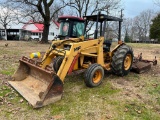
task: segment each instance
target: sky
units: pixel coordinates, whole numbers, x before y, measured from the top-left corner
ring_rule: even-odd
[[[158,7],[158,6],[154,4],[153,0],[121,0],[124,2],[122,2],[124,7],[124,11],[123,12],[125,17],[130,17],[132,18],[138,15],[143,11],[145,10],[152,9],[155,11],[160,11],[160,7]]]

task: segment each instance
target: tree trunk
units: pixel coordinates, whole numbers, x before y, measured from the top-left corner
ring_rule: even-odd
[[[5,26],[5,40],[7,40],[7,28]]]
[[[50,24],[46,23],[48,24],[44,23],[44,29],[43,30],[41,43],[48,43],[48,39],[49,29]]]

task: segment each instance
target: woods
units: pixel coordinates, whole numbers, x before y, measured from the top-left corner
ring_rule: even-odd
[[[123,27],[124,36],[127,33],[130,39],[130,41],[135,41],[136,39],[140,41],[148,41],[150,39],[149,36],[150,25],[152,21],[153,18],[155,17],[156,13],[154,13],[154,11],[150,9],[148,10],[146,10],[142,12],[137,16],[136,16],[133,18],[124,18]]]
[[[158,14],[152,21],[151,27],[150,30],[150,38],[153,39],[158,39],[159,42],[160,40],[160,14]]]

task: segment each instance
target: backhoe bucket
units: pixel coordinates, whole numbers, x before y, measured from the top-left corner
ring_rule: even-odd
[[[34,108],[38,108],[48,104],[53,103],[61,99],[63,91],[63,84],[59,77],[51,70],[47,69],[42,69],[34,60],[26,58],[27,57],[21,57],[23,58],[19,60],[20,62],[20,66],[12,77],[13,80],[12,81],[8,81],[10,85],[22,95]]]

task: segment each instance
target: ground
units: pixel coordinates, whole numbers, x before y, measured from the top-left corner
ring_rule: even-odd
[[[39,44],[35,42],[13,41],[0,41],[0,105],[0,119],[3,120],[19,119],[20,120],[27,120],[31,119],[36,120],[72,120],[70,119],[79,120],[104,120],[108,119],[113,120],[127,120],[125,119],[134,120],[160,120],[160,67],[159,63],[160,59],[160,44],[144,44],[132,43],[128,44],[133,47],[135,57],[142,52],[144,58],[152,60],[156,56],[158,62],[158,66],[152,66],[151,70],[147,72],[142,74],[138,74],[131,72],[126,76],[122,77],[117,76],[106,72],[105,77],[102,84],[95,88],[89,88],[84,84],[83,79],[83,74],[78,75],[74,76],[67,76],[65,79],[64,88],[64,92],[62,100],[39,109],[34,109],[30,106],[26,100],[8,85],[8,80],[11,79],[11,76],[17,68],[19,64],[18,60],[23,56],[29,57],[30,53],[35,52],[43,52],[47,50],[50,44]],[[112,44],[115,46],[115,43]]]

